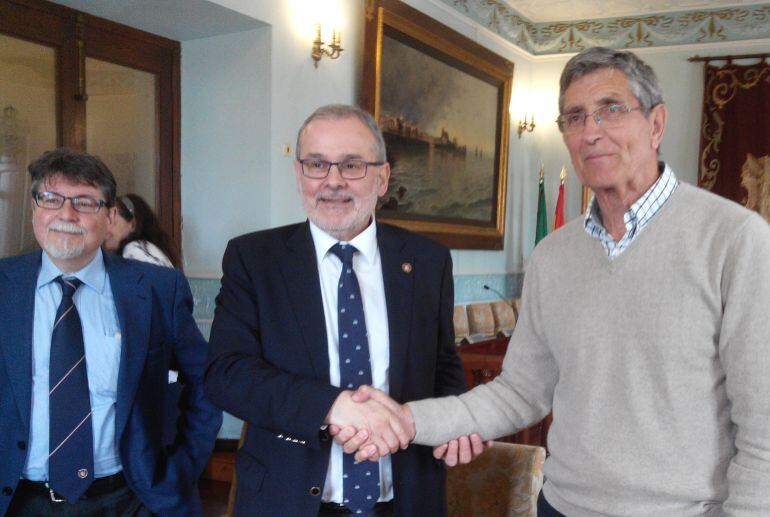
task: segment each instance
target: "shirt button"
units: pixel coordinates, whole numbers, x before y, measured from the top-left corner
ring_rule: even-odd
[[[316,496],[320,495],[321,491],[322,490],[318,487],[312,487],[309,491],[310,495],[312,496]]]
[[[7,496],[8,496],[12,495],[13,491],[13,490],[11,487],[7,486],[3,488],[3,494]]]
[[[23,441],[19,441],[17,444],[18,448],[21,450],[26,450],[26,443]]]

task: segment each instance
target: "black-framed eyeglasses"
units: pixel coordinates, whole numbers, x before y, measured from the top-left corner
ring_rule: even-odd
[[[86,213],[93,214],[98,213],[101,208],[106,205],[105,201],[89,196],[77,196],[69,197],[53,192],[44,191],[32,194],[36,204],[40,207],[45,209],[56,210],[60,209],[68,199],[74,210],[81,213]]]
[[[299,160],[302,168],[303,175],[309,178],[316,179],[323,179],[328,176],[333,165],[337,166],[341,176],[345,179],[351,180],[360,179],[365,177],[369,166],[381,166],[386,162],[369,162],[359,159],[349,159],[338,162],[332,162],[324,160],[309,158]]]
[[[569,113],[560,115],[556,120],[559,130],[565,134],[569,134],[579,132],[583,130],[585,126],[587,118],[591,117],[597,125],[604,125],[604,127],[616,127],[620,125],[625,115],[633,111],[641,110],[641,106],[632,108],[622,104],[609,104],[599,108],[592,113],[580,112]]]

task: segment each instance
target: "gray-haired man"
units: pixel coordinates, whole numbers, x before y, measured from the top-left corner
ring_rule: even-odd
[[[668,114],[653,70],[632,53],[594,47],[570,59],[561,77],[559,124],[578,178],[596,193],[587,216],[573,221],[541,242],[534,252],[524,282],[522,312],[499,378],[460,396],[410,403],[401,410],[402,418],[416,430],[415,443],[435,445],[472,432],[489,439],[520,430],[553,410],[540,515],[596,516],[601,515],[767,515],[770,508],[770,278],[770,226],[756,214],[722,198],[677,181],[672,169],[657,157]],[[480,450],[479,440],[471,452],[466,438],[463,462]],[[372,453],[366,445],[358,457]],[[371,391],[373,398],[384,401],[381,394]],[[457,461],[456,445],[450,459]]]
[[[223,261],[223,277],[211,334],[211,356],[206,378],[207,392],[213,402],[250,423],[237,463],[238,481],[235,515],[340,516],[443,515],[446,510],[443,469],[433,460],[430,448],[416,447],[376,464],[357,464],[330,440],[324,424],[352,425],[375,440],[384,454],[409,441],[387,409],[375,401],[359,405],[352,401],[353,390],[363,382],[385,390],[397,401],[461,393],[464,389],[464,376],[455,350],[452,323],[453,291],[451,257],[446,247],[407,231],[377,222],[373,214],[377,199],[386,192],[390,170],[386,160],[383,136],[371,115],[354,106],[332,105],[318,108],[299,130],[294,175],[308,222],[240,236],[229,243]],[[376,428],[378,422],[385,422],[385,430]]]

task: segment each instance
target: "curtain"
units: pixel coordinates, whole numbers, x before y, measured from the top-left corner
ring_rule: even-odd
[[[770,222],[770,65],[766,60],[766,56],[757,56],[765,59],[753,65],[736,65],[728,57],[725,65],[718,67],[705,62],[705,83],[699,161],[699,185],[705,188],[759,212]]]

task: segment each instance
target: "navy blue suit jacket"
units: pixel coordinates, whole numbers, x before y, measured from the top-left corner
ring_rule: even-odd
[[[204,398],[203,379],[207,346],[192,317],[192,297],[186,279],[177,271],[105,254],[104,259],[113,293],[123,339],[119,371],[116,410],[116,434],[124,474],[129,485],[151,511],[161,515],[189,516],[202,514],[196,483],[211,453],[222,418],[220,411]],[[36,281],[41,264],[41,252],[0,260],[0,459],[0,515],[5,513],[23,469],[30,429],[33,325]],[[164,418],[169,409],[167,396],[169,364],[178,368],[186,383],[176,437],[172,444],[163,444]]]
[[[330,455],[330,436],[319,431],[325,417],[341,389],[329,384],[329,363],[324,313],[314,246],[307,223],[240,236],[229,243],[223,259],[223,277],[210,338],[210,360],[206,375],[206,393],[215,404],[250,423],[244,445],[238,453],[235,515],[258,516],[290,515],[294,517],[317,516]],[[465,390],[464,376],[454,345],[452,264],[448,250],[440,244],[398,228],[378,223],[377,239],[381,258],[389,326],[390,354],[390,395],[399,402],[458,393]],[[409,516],[438,516],[445,513],[445,472],[443,464],[433,459],[430,447],[412,446],[392,456],[396,515]]]

